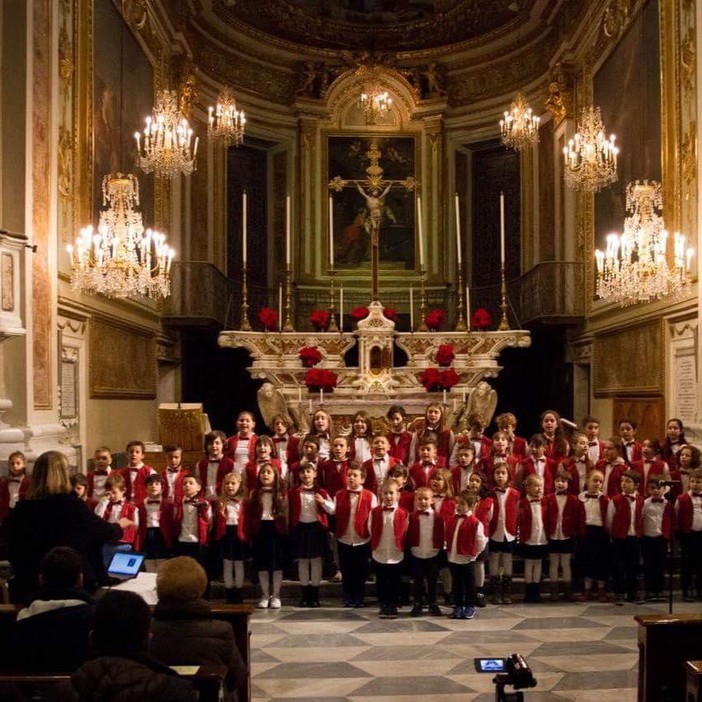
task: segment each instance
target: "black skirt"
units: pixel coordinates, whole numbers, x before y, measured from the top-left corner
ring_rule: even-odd
[[[257,534],[252,538],[253,556],[254,567],[256,571],[265,571],[282,570],[285,564],[284,557],[284,537],[279,534],[276,528],[276,523],[272,520],[262,520],[260,524],[260,528]]]
[[[540,560],[546,558],[548,555],[548,544],[538,545],[521,544],[520,549],[520,554],[524,559],[535,560]]]
[[[243,561],[245,558],[244,547],[238,535],[238,527],[235,525],[227,525],[225,535],[219,540],[219,544],[222,558],[235,561],[239,560]]]
[[[489,538],[489,548],[491,552],[496,553],[505,553],[512,554],[514,550],[515,541],[497,541]]]
[[[292,532],[292,544],[294,557],[300,559],[309,559],[322,557],[324,555],[326,546],[326,532],[319,521],[313,522],[299,522]]]
[[[566,554],[574,553],[574,538],[567,538],[565,539],[559,539],[549,540],[549,553]]]
[[[607,579],[609,575],[610,552],[609,537],[602,526],[587,525],[584,538],[579,541],[585,576],[593,579],[602,581]]]

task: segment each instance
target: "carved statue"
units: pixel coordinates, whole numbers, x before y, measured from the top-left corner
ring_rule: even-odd
[[[279,414],[285,416],[288,421],[294,422],[293,418],[288,408],[284,395],[269,382],[265,382],[259,389],[257,393],[257,398],[260,411],[267,426],[271,425],[273,417]]]
[[[318,71],[315,63],[307,61],[304,65],[304,69],[301,75],[300,87],[296,92],[297,95],[309,97],[316,97],[315,86]]]
[[[436,63],[430,63],[427,68],[423,73],[425,81],[425,90],[424,92],[425,96],[436,96],[443,95],[444,91],[441,86],[441,77],[437,67]]]
[[[480,381],[471,393],[469,400],[467,404],[468,414],[477,413],[483,415],[486,421],[486,425],[491,422],[497,405],[497,393],[486,381]]]

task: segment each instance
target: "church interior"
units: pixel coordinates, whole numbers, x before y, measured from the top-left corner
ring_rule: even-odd
[[[638,424],[638,438],[664,437],[667,418],[680,418],[688,441],[702,446],[701,343],[702,154],[696,129],[702,110],[702,7],[697,0],[43,0],[26,3],[2,0],[0,12],[0,466],[18,449],[31,461],[49,448],[65,452],[72,467],[84,472],[99,445],[119,454],[130,440],[143,440],[156,467],[168,427],[164,408],[196,407],[213,427],[232,435],[239,411],[253,411],[260,430],[273,411],[287,412],[303,432],[314,410],[324,406],[343,426],[361,408],[381,427],[389,406],[400,403],[416,418],[431,401],[442,404],[458,431],[470,409],[515,413],[521,437],[540,431],[540,414],[548,408],[579,426],[586,415],[599,418],[601,439],[614,435],[623,416]],[[254,617],[254,698],[415,699],[442,677],[446,699],[489,699],[491,685],[458,670],[470,640],[453,625],[407,625],[404,655],[389,624],[381,626],[366,612],[354,617],[263,612]],[[535,655],[549,684],[525,696],[534,700],[634,699],[636,683],[636,607],[613,612],[602,605],[552,608],[549,630],[532,608],[486,611],[479,621],[480,655],[518,642]],[[324,669],[327,686],[302,684],[307,662]],[[419,651],[429,640],[450,653],[438,663]],[[417,665],[430,682],[409,677],[398,689],[398,672]],[[388,660],[402,662],[392,679],[381,676]],[[307,659],[289,657],[315,635]],[[591,663],[578,654],[578,645],[590,645]],[[302,350],[321,356],[307,363]]]

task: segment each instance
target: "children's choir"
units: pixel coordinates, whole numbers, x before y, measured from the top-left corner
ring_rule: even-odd
[[[343,607],[364,607],[370,567],[375,575],[380,618],[396,618],[411,582],[412,616],[442,616],[436,593],[440,579],[454,619],[472,619],[489,594],[492,604],[511,604],[514,555],[524,562],[525,602],[541,602],[542,564],[547,560],[550,599],[611,601],[620,602],[660,601],[663,597],[666,558],[673,535],[680,540],[682,597],[688,602],[702,595],[702,472],[700,450],[686,442],[682,421],[669,419],[663,444],[650,437],[638,443],[636,421],[623,417],[618,424],[619,435],[601,441],[596,417],[584,417],[581,430],[566,433],[557,412],[548,409],[541,416],[541,431],[528,441],[516,435],[517,418],[509,412],[497,416],[498,432],[486,438],[484,418],[475,413],[468,418],[468,431],[456,436],[445,426],[444,406],[430,403],[415,432],[408,429],[405,408],[395,404],[387,411],[388,434],[373,434],[368,413],[356,412],[349,435],[335,435],[332,417],[324,410],[315,411],[310,435],[293,436],[287,417],[273,417],[270,436],[256,434],[254,414],[240,412],[233,437],[216,430],[205,435],[203,459],[191,468],[183,466],[180,446],[165,446],[166,468],[161,474],[146,464],[144,443],[132,440],[126,447],[128,466],[114,470],[111,451],[102,445],[95,451],[92,470],[71,480],[76,496],[108,522],[129,520],[120,543],[107,546],[103,555],[107,563],[116,549],[143,551],[148,570],[154,571],[171,555],[190,555],[213,576],[223,575],[227,603],[242,603],[246,563],[251,560],[260,591],[257,607],[279,609],[283,571],[296,561],[301,607],[318,607],[323,570],[340,571]],[[0,520],[4,519],[26,491],[26,460],[19,451],[10,455],[8,476],[0,481]],[[575,582],[583,583],[576,596]]]

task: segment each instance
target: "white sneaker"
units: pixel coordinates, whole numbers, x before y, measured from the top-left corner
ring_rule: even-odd
[[[280,609],[282,605],[281,606],[281,601],[279,597],[273,596],[270,600],[270,605],[269,605],[271,609]]]
[[[262,597],[259,601],[256,608],[265,609],[269,608],[269,598],[267,597]]]

